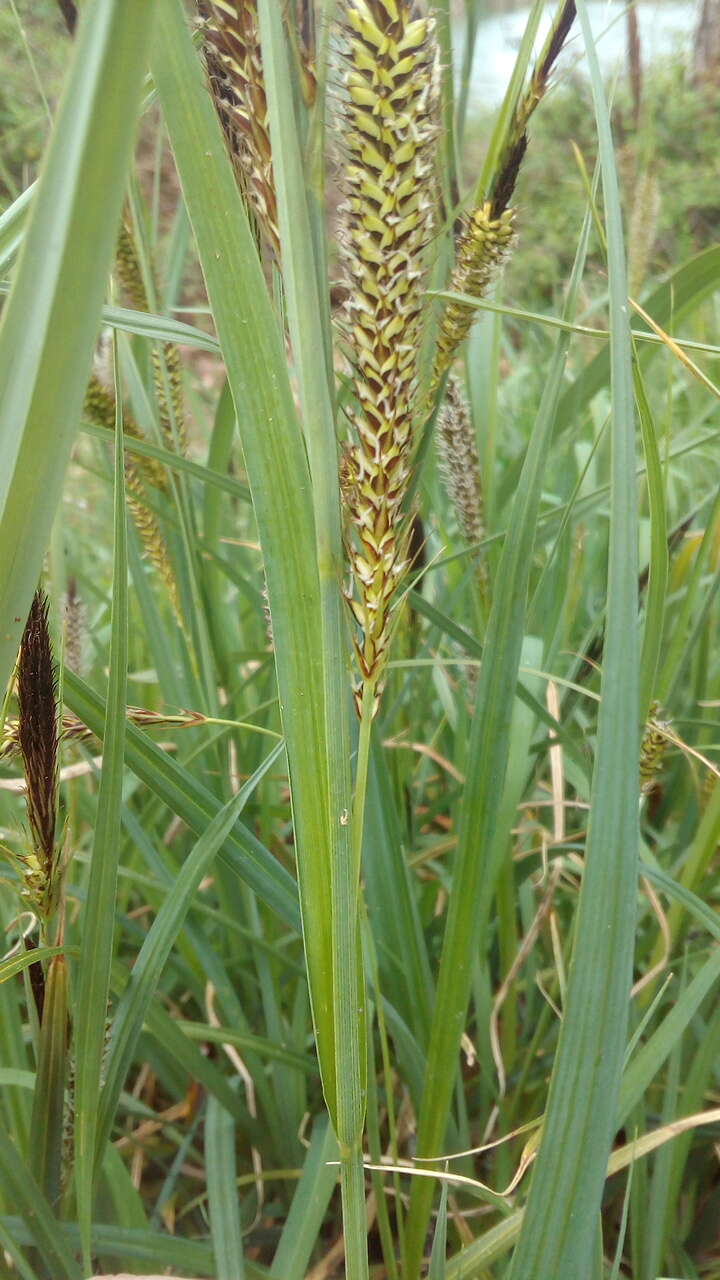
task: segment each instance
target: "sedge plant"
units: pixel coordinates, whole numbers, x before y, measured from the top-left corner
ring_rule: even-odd
[[[477,8],[408,0],[197,0],[68,0],[47,14],[48,30],[67,43],[69,69],[35,188],[0,216],[0,257],[11,280],[0,327],[0,583],[4,701],[0,751],[1,913],[8,940],[0,967],[0,1243],[8,1276],[85,1278],[122,1269],[200,1277],[535,1277],[712,1273],[716,1256],[701,1219],[712,1181],[718,966],[713,859],[720,830],[716,751],[719,503],[707,459],[716,446],[713,315],[720,251],[710,247],[659,281],[642,246],[644,294],[631,318],[623,241],[640,216],[621,207],[611,120],[584,4],[562,0],[540,40],[537,2],[481,168],[467,169],[464,143],[473,126],[472,50]],[[586,48],[598,141],[598,172],[580,171],[587,203],[560,314],[541,315],[503,297],[503,265],[534,237],[533,209],[517,202],[518,179],[565,43]],[[17,8],[17,40],[31,52],[35,32]],[[605,274],[585,270],[591,244]]]

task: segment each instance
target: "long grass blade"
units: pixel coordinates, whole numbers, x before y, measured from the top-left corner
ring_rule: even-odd
[[[326,1117],[320,1117],[315,1124],[303,1171],[289,1211],[270,1271],[275,1280],[303,1280],[307,1272],[312,1252],[331,1196],[337,1180],[337,1171],[334,1164],[338,1156],[337,1140]]]
[[[418,1133],[418,1155],[431,1157],[442,1148],[455,1076],[458,1049],[465,1020],[473,972],[473,959],[478,953],[480,885],[488,857],[499,838],[498,821],[502,802],[509,750],[513,700],[522,650],[528,582],[543,476],[571,335],[562,331],[559,338],[516,493],[497,578],[500,585],[494,597],[480,671],[470,741],[466,781],[458,823],[458,839],[449,912],[444,937]],[[423,1245],[433,1192],[431,1179],[416,1179],[412,1186],[406,1250],[407,1273],[419,1275]],[[574,305],[588,228],[587,223],[566,308],[571,315]]]
[[[220,801],[187,770],[171,759],[143,733],[132,725],[127,725],[126,765],[200,837],[205,831],[208,824],[221,808]],[[299,930],[300,925],[296,889],[293,879],[250,830],[238,821],[227,838],[220,855],[237,875],[245,880],[284,922]],[[104,731],[104,700],[74,673],[66,669],[64,675],[64,691],[67,705],[101,739]]]
[[[8,1133],[0,1128],[0,1183],[6,1200],[20,1215],[18,1222],[24,1229],[21,1233],[10,1226],[10,1236],[18,1244],[31,1244],[38,1249],[52,1276],[58,1280],[80,1280],[80,1269],[66,1240],[58,1229],[58,1225],[47,1199],[22,1160]]]
[[[5,687],[41,567],[84,395],[123,194],[145,64],[139,52],[146,49],[154,18],[154,0],[99,0],[83,12],[71,69],[52,139],[32,203],[24,241],[0,329],[0,544],[4,548],[0,574],[0,686]]]
[[[116,886],[120,849],[120,826],[126,721],[128,646],[127,534],[126,519],[122,417],[119,411],[116,429],[114,484],[114,548],[108,697],[103,737],[104,747],[90,875],[78,967],[76,1037],[75,1158],[75,1184],[85,1266],[90,1266],[96,1135],[98,1118],[97,1101],[100,1088],[112,960]]]
[[[319,587],[308,468],[290,387],[278,323],[272,311],[252,236],[181,6],[176,0],[160,0],[158,32],[153,68],[198,247],[235,404],[243,423],[244,452],[265,561],[284,731],[287,743],[310,989],[326,1098],[331,1107],[336,1094],[332,993],[332,939],[327,868],[328,831],[326,765],[321,745],[325,734]]]
[[[236,1178],[235,1142],[235,1125],[233,1119],[215,1098],[210,1098],[205,1123],[205,1149],[210,1225],[215,1261],[215,1274],[218,1280],[245,1280],[242,1234]]]
[[[532,1275],[581,1275],[586,1273],[596,1238],[597,1217],[615,1119],[626,1033],[635,921],[635,896],[638,831],[638,686],[635,455],[630,336],[621,213],[607,106],[586,8],[582,0],[578,9],[588,56],[596,116],[608,238],[608,266],[610,283],[612,478],[608,597],[601,705],[584,873],[576,924],[576,936],[561,1035],[552,1077],[542,1139],[521,1234],[510,1271],[513,1280]]]
[[[96,1143],[98,1159],[109,1134],[120,1093],[146,1013],[168,957],[188,911],[197,887],[260,780],[277,759],[282,749],[281,744],[273,750],[250,780],[217,814],[183,865],[154,922],[147,935],[133,968],[131,979],[122,997],[113,1021],[112,1037],[109,1046],[105,1082],[100,1101]]]
[[[273,150],[273,170],[277,190],[284,278],[291,341],[297,364],[311,478],[320,602],[324,720],[322,740],[316,746],[324,766],[327,793],[326,810],[330,818],[326,850],[307,846],[301,852],[300,883],[316,884],[322,873],[320,862],[329,858],[331,891],[333,1035],[337,1085],[336,1098],[328,1100],[343,1154],[359,1163],[365,1104],[366,1039],[364,989],[359,930],[359,868],[354,861],[351,825],[333,819],[352,810],[350,764],[350,702],[346,668],[346,624],[341,587],[343,567],[338,463],[333,408],[330,393],[333,373],[317,355],[326,351],[329,319],[327,290],[320,295],[298,136],[295,126],[289,72],[279,8],[261,0],[259,10]],[[363,1179],[356,1179],[359,1195],[354,1211],[355,1233],[345,1221],[347,1263],[350,1273],[360,1275],[365,1262],[351,1260],[366,1251]],[[355,807],[353,823],[362,823],[364,814]]]

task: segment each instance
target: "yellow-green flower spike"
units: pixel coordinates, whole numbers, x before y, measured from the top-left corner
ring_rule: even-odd
[[[457,244],[456,263],[448,291],[478,299],[484,296],[493,277],[510,251],[513,239],[514,209],[507,209],[495,218],[490,202],[486,202],[471,214],[464,216]],[[437,351],[432,380],[431,393],[435,391],[462,343],[468,335],[475,316],[475,308],[453,300],[445,305],[440,325]]]
[[[348,596],[357,626],[356,649],[362,680],[380,688],[389,643],[392,603],[408,563],[408,523],[402,512],[410,474],[413,430],[418,416],[418,361],[424,318],[426,251],[435,223],[433,155],[437,129],[438,89],[437,51],[433,18],[418,16],[417,6],[404,0],[351,0],[345,11],[344,40],[343,129],[345,202],[342,208],[341,252],[348,289],[345,318],[356,405],[351,412],[352,441],[343,461],[343,490],[352,581]]]

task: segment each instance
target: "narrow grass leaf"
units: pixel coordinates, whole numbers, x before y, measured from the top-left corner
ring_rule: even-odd
[[[214,1264],[211,1246],[201,1242],[184,1239],[164,1233],[140,1230],[96,1223],[92,1229],[98,1253],[102,1259],[110,1264],[115,1260],[132,1259],[143,1265],[143,1270],[149,1267],[166,1272],[168,1266],[199,1276],[214,1276]],[[79,1230],[75,1224],[63,1223],[54,1227],[58,1247],[72,1258],[72,1252],[79,1247]],[[19,1244],[26,1245],[34,1242],[33,1235],[21,1217],[6,1214],[2,1220],[12,1236]],[[52,1274],[54,1280],[67,1276],[74,1280],[80,1280],[81,1270],[74,1264],[74,1270],[63,1270],[58,1267]],[[264,1269],[252,1267],[246,1272],[249,1278],[265,1275]]]
[[[24,236],[30,208],[36,189],[36,183],[33,183],[20,194],[4,211],[0,217],[0,271],[6,271],[21,243]]]
[[[57,1211],[60,1199],[65,1095],[68,1061],[68,973],[65,957],[55,955],[50,963],[47,974],[31,1125],[30,1166],[33,1174],[52,1207]]]
[[[118,306],[105,305],[102,312],[103,323],[120,330],[157,341],[188,346],[193,349],[208,351],[214,354],[219,354],[220,348],[218,340],[197,327],[168,317],[146,312],[140,312]]]
[[[705,902],[683,884],[675,880],[659,868],[653,866],[646,862],[641,862],[641,874],[663,891],[677,904],[695,918],[716,940],[720,942],[720,919],[712,906]],[[671,925],[671,936],[673,919],[672,908],[670,917]],[[718,832],[720,835],[720,823],[718,823]]]
[[[587,51],[596,117],[608,239],[610,310],[612,471],[608,597],[601,701],[590,816],[574,946],[563,1022],[550,1088],[542,1138],[521,1235],[510,1270],[510,1277],[582,1275],[587,1272],[596,1237],[597,1217],[613,1131],[625,1044],[635,924],[638,829],[638,691],[635,454],[630,338],[621,213],[611,134],[603,86],[585,4],[581,1],[578,8]]]
[[[624,1074],[620,1091],[617,1124],[620,1128],[626,1121],[663,1064],[675,1047],[705,998],[720,978],[720,949],[715,949],[695,976],[673,1002],[671,1009],[660,1025],[631,1061]]]
[[[148,933],[133,967],[132,974],[116,1010],[108,1055],[105,1082],[100,1100],[96,1147],[96,1158],[101,1158],[103,1146],[109,1135],[121,1089],[133,1056],[138,1036],[142,1028],[146,1013],[171,951],[200,882],[259,782],[280,756],[283,747],[280,743],[269,755],[247,784],[220,810],[183,864]]]
[[[22,1230],[18,1231],[4,1219],[12,1239],[18,1244],[28,1244],[36,1247],[47,1265],[53,1280],[80,1280],[81,1272],[67,1241],[60,1230],[49,1204],[3,1126],[0,1130],[0,1186],[6,1203],[12,1205],[20,1215],[16,1222]]]
[[[445,1268],[447,1244],[447,1208],[448,1186],[445,1182],[442,1187],[440,1202],[435,1227],[428,1274],[428,1280],[445,1280],[446,1272]]]
[[[347,628],[341,589],[343,568],[338,459],[331,391],[332,371],[321,357],[329,348],[328,289],[320,293],[301,156],[280,10],[268,0],[260,0],[259,13],[273,152],[273,171],[277,189],[285,292],[291,342],[295,358],[310,469],[319,588],[324,706],[323,740],[317,743],[317,763],[325,768],[326,812],[330,818],[326,848],[301,850],[300,880],[312,888],[322,874],[321,862],[330,870],[333,965],[332,982],[334,1051],[337,1074],[337,1098],[328,1100],[342,1145],[357,1145],[363,1128],[366,1056],[365,1008],[358,910],[359,868],[354,865],[351,824],[337,819],[352,809],[350,762],[350,700],[346,668]],[[364,1195],[357,1207],[364,1242]],[[363,814],[354,813],[354,821],[362,821]]]
[[[661,326],[678,325],[687,316],[691,314],[710,296],[717,290],[720,279],[720,247],[716,246],[703,251],[669,274],[666,280],[646,299],[645,310]],[[583,410],[597,393],[607,386],[612,363],[612,344],[610,340],[596,355],[564,393],[559,406],[555,430],[556,436],[573,428]],[[643,366],[659,348],[654,343],[644,343],[641,358]],[[635,322],[639,331],[650,329],[640,320]]]
[[[233,1119],[215,1098],[209,1098],[205,1123],[205,1157],[211,1237],[215,1261],[215,1274],[218,1280],[244,1280],[245,1273],[238,1193],[236,1184],[235,1127]]]
[[[317,1075],[317,1064],[312,1056],[302,1054],[272,1041],[267,1038],[237,1031],[225,1026],[209,1026],[205,1023],[193,1022],[183,1019],[180,1025],[183,1034],[189,1038],[203,1042],[223,1044],[230,1044],[245,1052],[250,1051],[262,1058],[290,1067],[307,1075]]]
[[[176,0],[159,0],[158,34],[152,65],[197,245],[235,404],[242,422],[244,453],[263,552],[274,637],[281,712],[287,744],[309,983],[326,1099],[332,1110],[336,1095],[332,994],[332,922],[329,908],[327,778],[324,745],[324,703],[321,607],[308,465],[288,377],[282,337],[269,300],[254,241],[187,25],[183,6]],[[343,814],[333,814],[333,823],[341,825]]]
[[[44,961],[61,954],[65,953],[68,949],[62,945],[57,947],[44,947],[36,948],[31,951],[25,951],[4,960],[0,963],[0,983],[5,982],[38,961]]]
[[[127,549],[122,418],[119,413],[116,429],[114,481],[114,547],[108,695],[103,736],[104,750],[98,797],[92,856],[78,967],[75,1044],[76,1060],[75,1139],[75,1184],[85,1265],[90,1264],[95,1152],[102,1064],[108,1010],[117,874],[120,851],[120,826],[126,721],[128,648]]]
[[[130,456],[145,457],[157,460],[170,471],[196,480],[209,488],[226,492],[231,496],[249,504],[251,500],[249,488],[231,475],[224,474],[210,466],[203,466],[148,441],[125,436],[125,450]],[[99,426],[84,424],[80,427],[84,434],[111,443],[114,434],[107,429]]]
[[[337,1182],[337,1168],[330,1163],[338,1160],[338,1144],[327,1117],[320,1116],[315,1122],[310,1144],[301,1176],[288,1213],[270,1271],[275,1280],[304,1280],[310,1261],[331,1196]]]
[[[458,843],[454,866],[452,891],[443,945],[418,1131],[418,1155],[433,1156],[442,1148],[457,1069],[457,1056],[466,1016],[474,963],[480,944],[478,902],[486,862],[500,835],[498,827],[508,758],[513,704],[523,640],[528,582],[545,465],[571,336],[561,331],[518,484],[501,559],[480,672],[470,740],[468,764],[458,823]],[[406,1268],[409,1274],[418,1274],[433,1191],[431,1179],[416,1179],[412,1184],[407,1240]],[[567,302],[568,315],[573,312],[589,224],[587,219]]]
[[[165,753],[142,732],[129,723],[126,738],[126,764],[196,835],[201,836],[222,807],[220,801],[191,774]],[[253,833],[237,821],[220,852],[220,856],[285,923],[298,930],[300,926],[296,886],[292,878]],[[64,692],[67,705],[101,739],[104,731],[104,700],[67,667],[64,673]]]
[[[0,686],[5,687],[42,564],[82,404],[122,200],[144,70],[142,52],[147,46],[154,19],[155,0],[99,0],[83,10],[71,67],[52,138],[32,202],[24,242],[0,328],[0,544],[4,549],[0,573]]]

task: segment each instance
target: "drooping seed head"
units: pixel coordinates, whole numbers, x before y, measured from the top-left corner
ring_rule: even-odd
[[[153,379],[162,434],[167,447],[173,452],[177,447],[184,456],[187,452],[187,443],[181,361],[177,347],[172,343],[165,343],[162,348],[162,355],[157,343],[152,346]],[[150,312],[151,308],[129,216],[126,211],[121,227],[116,248],[115,268],[126,299],[131,307],[140,312]]]
[[[155,459],[141,455],[132,458],[126,455],[124,469],[127,502],[145,552],[167,587],[171,604],[178,620],[182,621],[177,584],[167,544],[149,501],[146,484],[166,491],[167,479],[164,468]],[[89,420],[110,430],[115,428],[116,412],[114,395],[93,375],[86,391],[84,413]],[[132,416],[123,414],[123,431],[133,438],[142,439],[142,433]]]
[[[483,502],[480,465],[468,403],[458,379],[451,375],[447,384],[444,403],[438,419],[437,440],[439,467],[447,492],[455,511],[463,538],[471,546],[480,542],[484,535]],[[483,561],[478,561],[478,571],[483,585],[487,579]]]
[[[83,412],[87,420],[110,431],[115,430],[116,411],[114,394],[93,374],[86,390]],[[156,459],[138,454],[136,465],[142,472],[144,478],[155,488],[166,491],[168,486],[167,475],[163,466]],[[143,439],[143,433],[132,415],[126,410],[123,414],[123,430],[125,435],[135,439]]]
[[[84,669],[86,630],[85,608],[78,592],[76,579],[73,574],[68,580],[67,591],[65,599],[63,623],[64,643],[64,660],[68,668],[78,674],[82,674]],[[0,757],[3,750],[0,746]]]
[[[478,300],[484,295],[494,276],[510,251],[512,244],[515,213],[513,209],[507,209],[498,216],[494,216],[491,202],[486,202],[471,214],[463,216],[456,251],[456,262],[450,285],[450,292],[467,295]],[[475,308],[454,299],[447,303],[443,312],[438,339],[438,347],[432,381],[432,391],[437,387],[471,328],[475,317]]]

